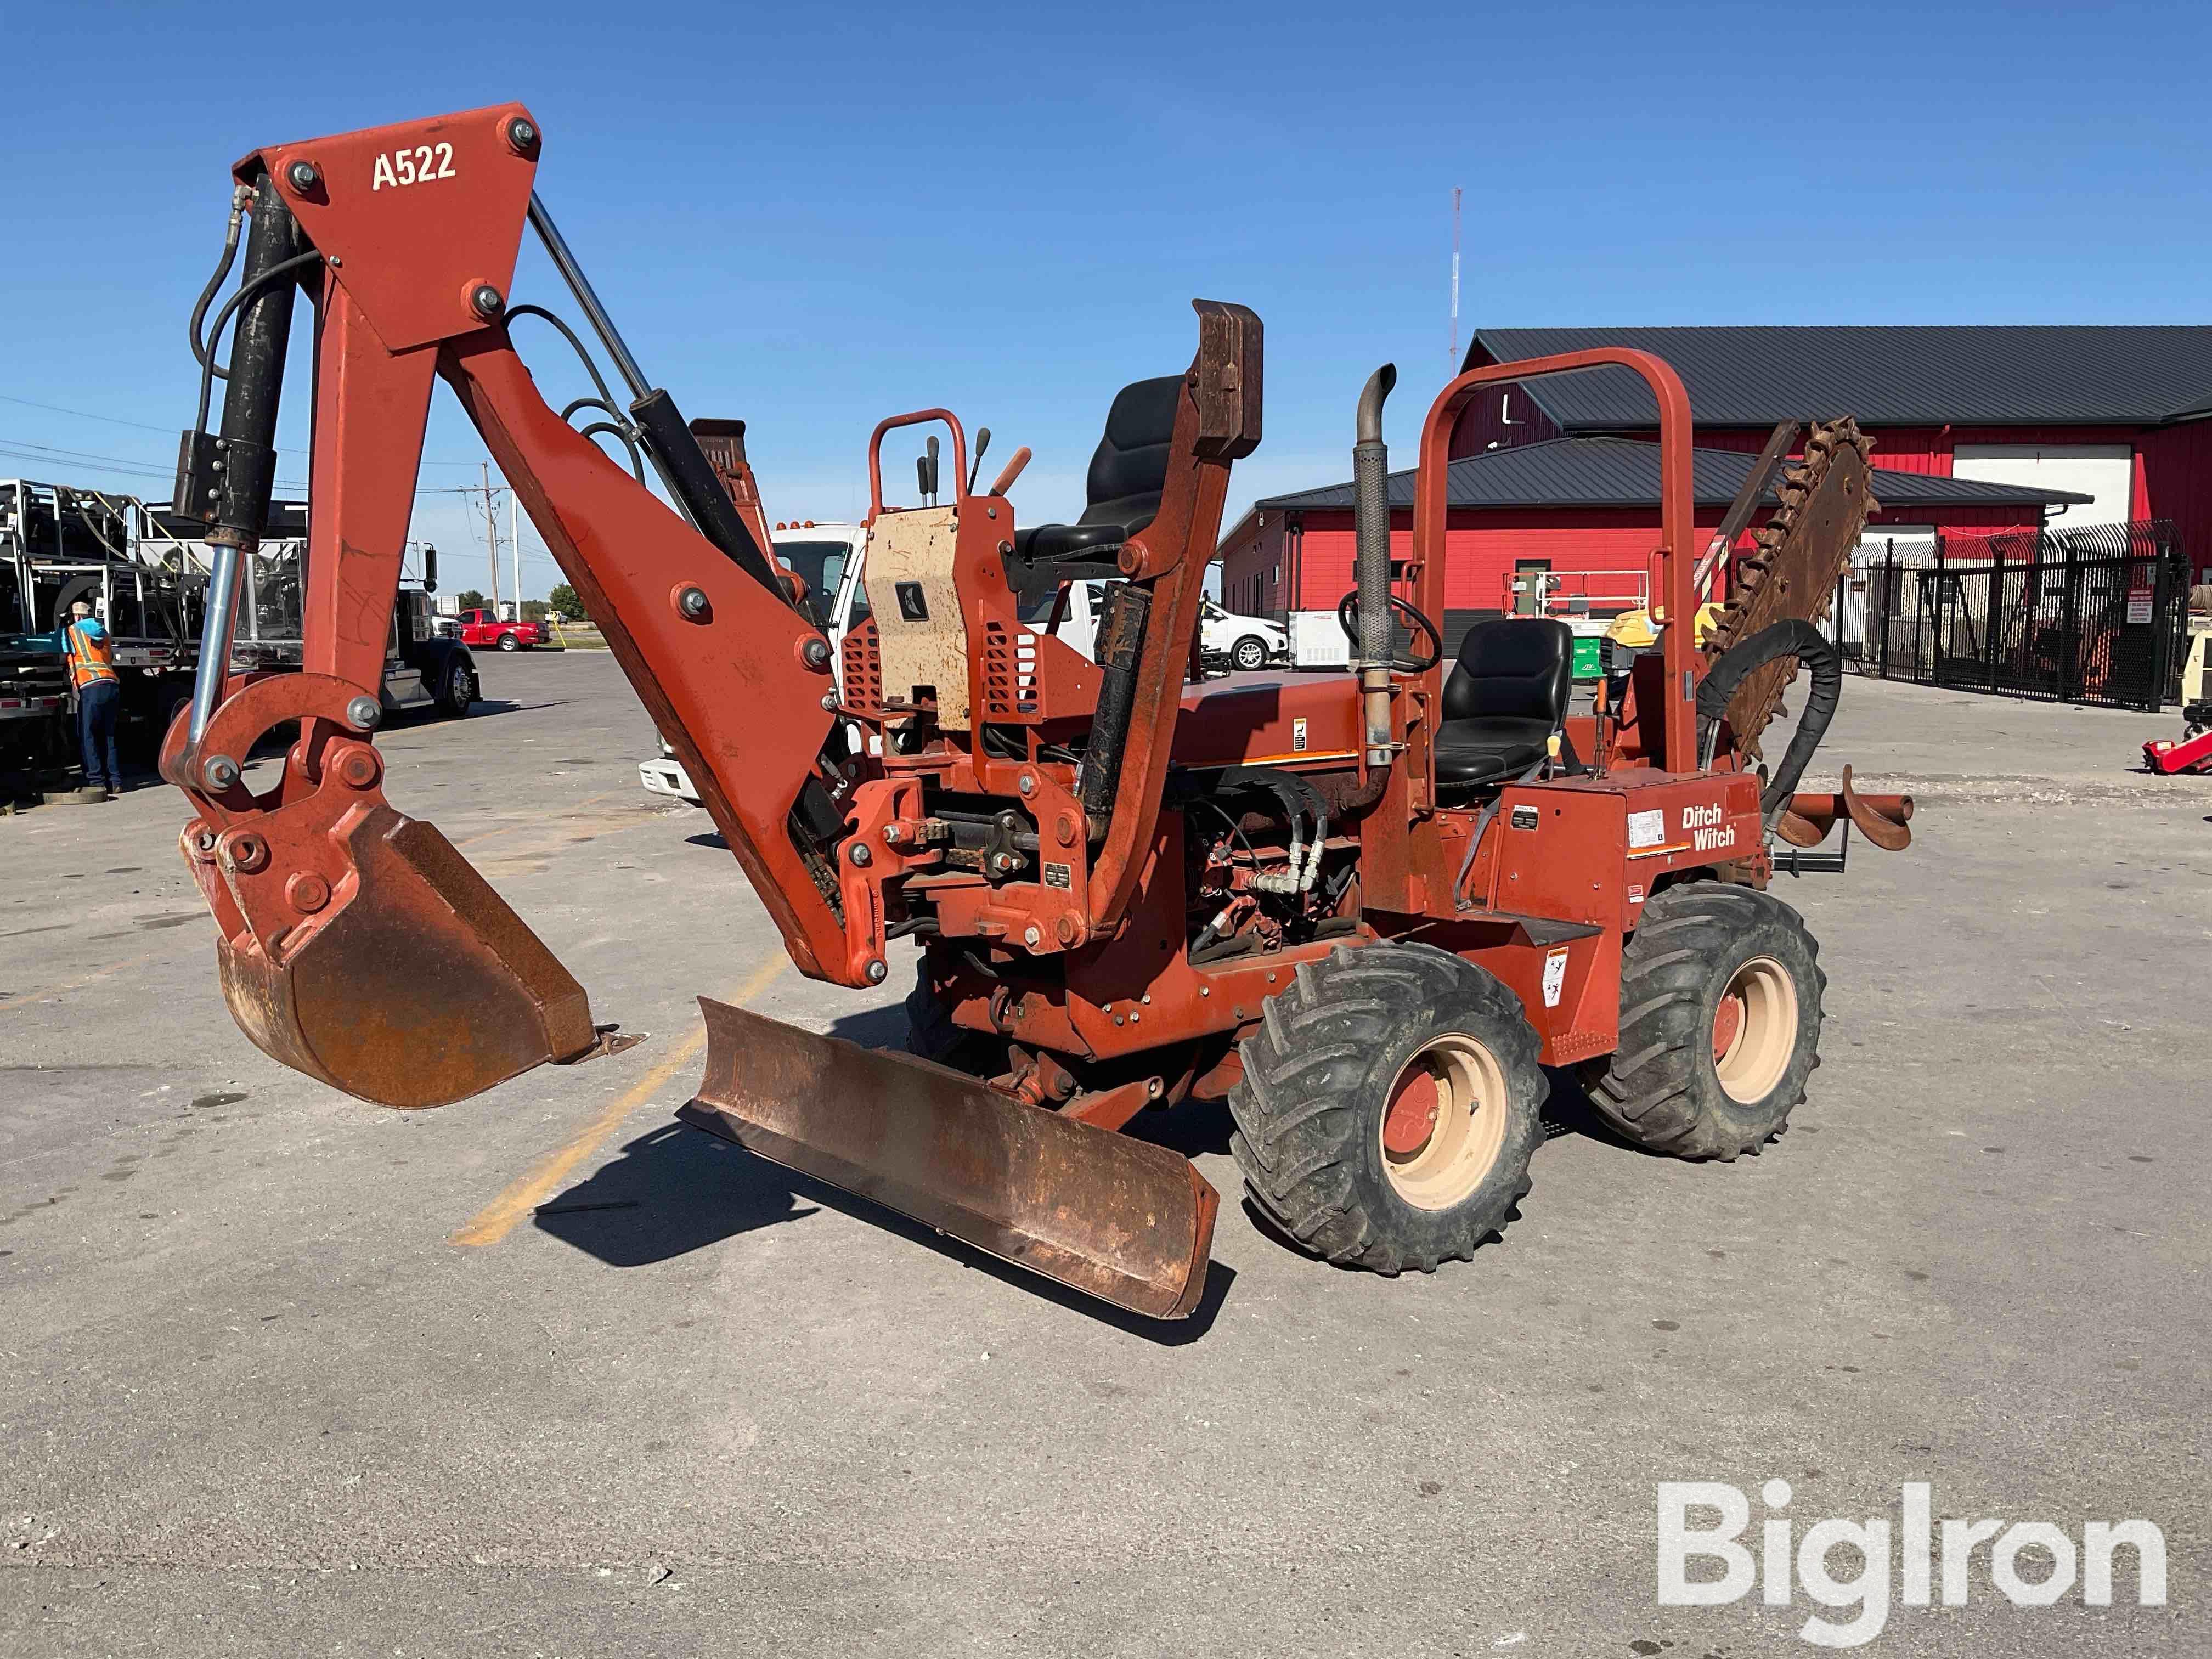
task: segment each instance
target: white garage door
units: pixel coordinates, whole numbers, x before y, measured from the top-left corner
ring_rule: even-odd
[[[1839,605],[1822,630],[1848,654],[1880,645],[1878,637],[1869,640],[1869,610],[1877,619],[1894,614],[1910,615],[1916,590],[1912,571],[1933,562],[1936,533],[1931,526],[1868,526],[1855,551]],[[1893,566],[1896,592],[1888,592]]]
[[[2062,489],[2090,495],[2094,501],[2052,509],[2051,523],[2057,528],[2127,521],[2130,515],[2133,459],[2130,446],[1960,445],[1954,453],[1954,476],[1973,480]]]

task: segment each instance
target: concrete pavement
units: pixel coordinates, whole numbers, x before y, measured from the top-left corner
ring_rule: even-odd
[[[1783,1142],[1737,1166],[1683,1166],[1589,1133],[1566,1098],[1521,1221],[1471,1264],[1394,1281],[1330,1270],[1283,1249],[1241,1212],[1221,1114],[1182,1110],[1147,1131],[1191,1152],[1224,1196],[1214,1291],[1199,1320],[1165,1331],[1114,1318],[668,1120],[696,1079],[699,994],[868,1042],[899,1042],[905,964],[872,996],[801,980],[704,814],[661,806],[635,783],[653,731],[607,656],[488,657],[478,714],[386,732],[394,804],[440,824],[592,990],[596,1015],[650,1036],[624,1055],[532,1074],[443,1112],[389,1114],[346,1100],[266,1060],[234,1030],[215,984],[210,925],[173,848],[182,801],[166,788],[0,821],[0,1653],[299,1654],[1191,1653],[1692,1655],[1795,1652],[1812,1603],[1664,1608],[1654,1601],[1655,1484],[1705,1479],[1757,1489],[1784,1478],[1796,1522],[1894,1512],[1901,1482],[1933,1481],[1937,1516],[2157,1521],[2169,1549],[2169,1606],[2138,1610],[2125,1565],[2113,1608],[2012,1607],[1978,1562],[1967,1607],[1895,1609],[1875,1651],[1942,1655],[2185,1652],[2202,1648],[2208,1545],[2204,975],[2212,910],[2212,782],[2132,775],[2141,740],[2178,723],[1852,681],[1820,762],[1919,795],[1915,847],[1780,888],[1819,936],[1830,981],[1824,1066]]]

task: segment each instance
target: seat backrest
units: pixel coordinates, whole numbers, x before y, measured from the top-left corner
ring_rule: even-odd
[[[1077,521],[1079,525],[1116,524],[1133,535],[1156,517],[1164,486],[1183,376],[1173,375],[1134,382],[1117,393],[1109,411],[1104,434],[1091,461],[1086,483],[1086,508]]]
[[[1543,720],[1554,727],[1559,725],[1566,714],[1572,687],[1572,629],[1557,619],[1508,617],[1480,622],[1469,629],[1462,644],[1458,662],[1447,679],[1443,696],[1443,718],[1447,720],[1486,716]]]

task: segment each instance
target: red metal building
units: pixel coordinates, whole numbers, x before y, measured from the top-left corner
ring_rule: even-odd
[[[1632,438],[1553,436],[1538,442],[1467,455],[1449,465],[1445,597],[1449,616],[1513,611],[1607,614],[1642,603],[1644,578],[1656,538],[1659,488],[1657,445]],[[1223,603],[1233,611],[1260,615],[1333,608],[1351,587],[1354,537],[1349,482],[1258,501],[1222,543]],[[1930,526],[1957,534],[2039,525],[2050,507],[2079,507],[2091,498],[2079,492],[1876,469],[1872,487],[1881,505],[1868,533],[1921,538]],[[1693,457],[1697,526],[1712,530],[1745,481],[1756,456],[1736,450],[1699,449]],[[1394,553],[1409,556],[1413,471],[1390,476]]]
[[[1472,337],[1465,368],[1613,344],[1654,351],[1682,375],[1695,414],[1700,526],[1713,524],[1777,421],[1854,416],[1875,441],[1877,513],[1869,534],[1926,549],[1936,537],[2038,524],[2046,507],[2054,527],[2159,518],[2172,520],[2194,570],[2212,568],[2212,326],[1485,328]],[[1558,593],[1588,592],[1592,610],[1610,609],[1578,574],[1640,569],[1656,521],[1656,463],[1637,456],[1656,435],[1656,410],[1641,380],[1622,369],[1601,368],[1492,389],[1469,404],[1455,434],[1448,581],[1452,610],[1530,609],[1527,567],[1547,567]],[[1261,612],[1332,607],[1350,583],[1349,485],[1276,496],[1257,503],[1223,542],[1224,604]],[[1393,498],[1410,503],[1409,477]]]
[[[1984,325],[1478,330],[1468,348],[1468,367],[1606,343],[1636,346],[1662,355],[1680,373],[1692,403],[1700,447],[1759,451],[1775,421],[1852,415],[1875,441],[1875,464],[1891,471],[2052,487],[2091,495],[2092,501],[2052,515],[2060,527],[2147,519],[2172,520],[2196,570],[2212,565],[2212,325]],[[1592,433],[1655,436],[1656,413],[1641,381],[1618,370],[1602,369],[1505,388],[1470,405],[1454,436],[1455,456]]]

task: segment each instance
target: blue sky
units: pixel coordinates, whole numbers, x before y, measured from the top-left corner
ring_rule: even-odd
[[[160,495],[196,389],[184,320],[220,243],[229,161],[255,146],[520,98],[548,135],[538,186],[645,367],[688,413],[743,416],[772,517],[850,517],[864,505],[864,441],[881,414],[940,403],[1038,456],[1015,495],[1024,522],[1071,514],[1112,392],[1188,361],[1195,294],[1249,304],[1267,323],[1267,440],[1231,483],[1231,519],[1255,496],[1347,477],[1352,398],[1376,362],[1401,366],[1389,432],[1404,465],[1421,408],[1447,376],[1450,191],[1465,190],[1462,337],[1469,325],[1850,322],[2206,321],[2208,195],[2202,108],[2212,33],[2203,5],[1527,6],[696,6],[671,0],[652,8],[23,6],[9,19],[12,77],[0,153],[12,213],[0,294],[0,471]],[[482,446],[441,392],[422,483],[432,491],[473,479]],[[416,527],[446,548],[449,586],[482,567],[457,496],[425,494]],[[550,393],[581,390],[544,333],[517,334]],[[514,297],[570,307],[533,249]],[[526,528],[527,591],[559,579]],[[302,374],[283,441],[304,445]]]

